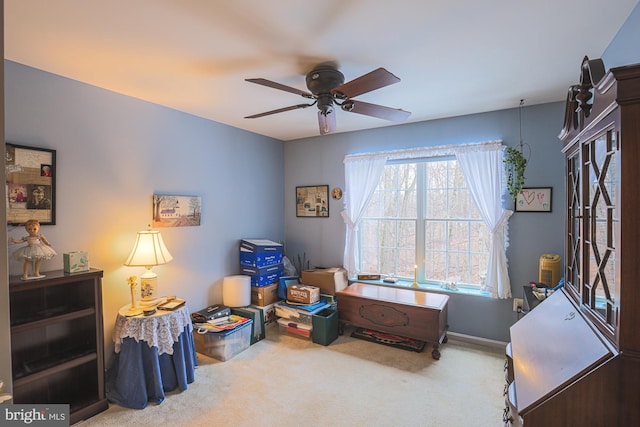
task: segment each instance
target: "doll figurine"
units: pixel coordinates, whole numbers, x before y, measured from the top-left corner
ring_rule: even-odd
[[[142,308],[137,307],[136,303],[135,294],[135,289],[137,282],[137,276],[130,276],[128,279],[128,284],[130,285],[131,305],[127,312],[126,312],[125,316],[129,317],[138,315],[143,313]]]
[[[16,259],[24,261],[22,280],[41,278],[46,276],[40,274],[40,265],[43,260],[51,259],[58,254],[52,247],[44,235],[39,235],[40,225],[38,220],[32,219],[26,222],[24,226],[29,235],[17,240],[9,237],[9,241],[13,243],[22,243],[26,242],[28,246],[24,246],[16,250],[13,255]],[[34,275],[29,278],[29,267],[33,263]]]

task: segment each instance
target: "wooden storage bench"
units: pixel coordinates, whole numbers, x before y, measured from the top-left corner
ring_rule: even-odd
[[[360,283],[355,283],[336,293],[337,305],[341,329],[346,324],[415,339],[433,344],[432,357],[436,360],[440,358],[439,344],[446,342],[448,296],[409,288],[405,289],[381,285],[375,285]]]

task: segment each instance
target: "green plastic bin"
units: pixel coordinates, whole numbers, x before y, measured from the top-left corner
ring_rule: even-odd
[[[338,336],[339,326],[337,309],[326,308],[312,315],[312,342],[326,346],[336,340]]]

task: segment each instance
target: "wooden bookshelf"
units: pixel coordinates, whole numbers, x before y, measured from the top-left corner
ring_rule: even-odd
[[[45,278],[22,281],[20,276],[11,276],[9,282],[12,366],[14,403],[25,404],[70,404],[70,424],[73,424],[108,408],[104,383],[104,350],[101,283],[103,274],[101,270],[93,269],[85,273],[66,274],[62,270],[45,273]]]

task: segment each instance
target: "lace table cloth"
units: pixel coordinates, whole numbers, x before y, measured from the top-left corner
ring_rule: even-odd
[[[115,345],[115,352],[119,353],[124,338],[133,338],[138,342],[143,341],[147,343],[149,347],[157,347],[158,351],[158,355],[167,354],[173,355],[173,344],[179,341],[179,337],[188,327],[187,331],[192,332],[192,325],[189,311],[186,305],[172,311],[167,311],[157,310],[155,314],[150,316],[138,315],[140,316],[126,317],[124,314],[130,306],[128,305],[121,308],[117,317],[113,338]]]

